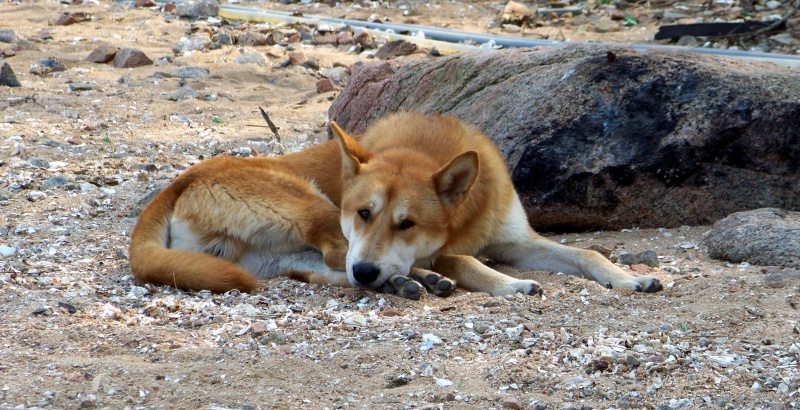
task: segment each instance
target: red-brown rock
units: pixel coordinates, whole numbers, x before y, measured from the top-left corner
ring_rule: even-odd
[[[113,64],[115,67],[122,68],[133,68],[148,65],[152,65],[153,61],[146,56],[142,51],[132,48],[123,48],[117,51]]]
[[[115,58],[118,48],[114,46],[108,45],[101,45],[90,53],[86,58],[86,61],[97,63],[106,63],[111,62]]]
[[[321,80],[320,80],[316,83],[316,87],[319,94],[322,94],[336,90],[336,88],[333,83],[332,80],[326,78]]]

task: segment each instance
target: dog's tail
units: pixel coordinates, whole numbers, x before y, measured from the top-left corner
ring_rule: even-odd
[[[130,254],[130,266],[135,277],[144,282],[163,285],[169,285],[184,289],[195,290],[208,290],[221,293],[236,289],[245,292],[250,292],[258,287],[258,281],[254,276],[237,265],[221,258],[199,252],[173,249],[168,248],[170,220],[178,197],[191,181],[190,175],[183,175],[157,195],[153,200],[142,212],[131,237]]]

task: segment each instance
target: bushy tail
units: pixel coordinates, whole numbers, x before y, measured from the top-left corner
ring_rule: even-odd
[[[184,175],[160,193],[154,199],[142,212],[131,237],[130,254],[130,265],[135,277],[144,282],[163,285],[170,285],[179,288],[194,290],[208,290],[221,293],[234,289],[249,293],[258,287],[258,281],[254,276],[237,265],[221,258],[198,252],[167,248],[170,218],[178,197],[188,184],[190,179],[188,175]]]

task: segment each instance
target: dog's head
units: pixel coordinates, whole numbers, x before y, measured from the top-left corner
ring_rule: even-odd
[[[336,123],[332,123],[333,134],[341,149],[343,186],[341,206],[341,228],[349,243],[346,266],[349,283],[356,287],[377,288],[393,275],[407,275],[416,261],[430,258],[447,243],[450,216],[465,200],[478,175],[479,167],[478,154],[472,150],[454,156],[449,162],[439,163],[410,147],[399,147],[374,153],[370,152],[341,129]]]

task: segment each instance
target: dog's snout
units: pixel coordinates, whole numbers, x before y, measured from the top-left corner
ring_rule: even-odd
[[[354,279],[360,283],[364,285],[368,285],[372,283],[379,277],[380,273],[380,268],[376,265],[372,263],[366,262],[359,262],[354,264],[352,270]]]

